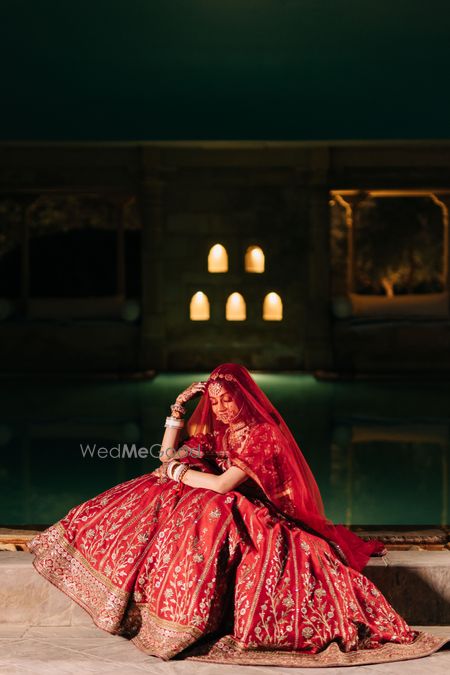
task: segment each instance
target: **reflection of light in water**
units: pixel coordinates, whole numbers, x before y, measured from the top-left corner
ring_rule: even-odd
[[[348,425],[339,425],[333,430],[330,460],[330,485],[336,496],[335,507],[341,515],[336,520],[341,520],[345,500],[345,525],[358,524],[398,525],[403,524],[445,526],[448,519],[448,432],[446,424],[407,423],[401,422],[365,423],[358,421],[352,424],[350,419]]]
[[[263,373],[251,371],[252,376],[285,418],[316,478],[323,497],[327,516],[335,522],[346,523],[346,515],[353,524],[438,524],[445,522],[448,466],[447,416],[449,397],[444,386],[422,387],[421,383],[374,384],[317,382],[311,375]],[[161,442],[164,433],[163,420],[176,396],[194,381],[207,379],[209,372],[183,373],[158,374],[153,380],[142,382],[59,386],[19,382],[1,387],[1,407],[3,423],[0,427],[0,465],[2,520],[14,524],[54,522],[76,504],[128,479],[152,471],[158,464],[157,458],[83,459],[79,447],[80,442],[110,447],[125,443],[148,448]],[[198,403],[195,399],[189,402],[187,418]]]

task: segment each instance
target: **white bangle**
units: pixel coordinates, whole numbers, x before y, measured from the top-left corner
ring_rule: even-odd
[[[183,480],[189,470],[189,466],[186,464],[184,464],[182,469],[177,476],[177,482],[180,483],[180,482],[183,483],[184,482]]]
[[[182,471],[184,471],[184,464],[181,463],[174,469],[173,474],[173,480],[176,480],[174,481],[179,482],[179,476]]]
[[[164,427],[180,428],[180,429],[184,427],[184,420],[180,418],[170,417],[166,417],[166,418]]]
[[[175,466],[176,466],[180,463],[178,461],[173,459],[169,461],[166,472],[169,477],[169,478],[173,479],[173,473],[172,473]]]

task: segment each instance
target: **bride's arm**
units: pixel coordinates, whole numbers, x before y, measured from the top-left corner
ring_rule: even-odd
[[[188,469],[182,477],[181,482],[192,487],[200,487],[210,489],[222,494],[230,491],[246,480],[248,476],[244,471],[237,467],[232,466],[223,473],[217,475],[191,469]]]
[[[186,450],[177,449],[178,441],[181,429],[171,427],[167,427],[162,440],[159,458],[161,462],[167,462],[172,459],[184,457],[186,456]]]
[[[160,449],[159,458],[162,462],[167,462],[172,459],[186,457],[187,453],[186,450],[177,449],[178,442],[181,429],[171,426],[166,426]],[[203,393],[205,388],[205,382],[194,382],[183,392],[176,397],[176,402],[182,405],[191,399]],[[176,418],[181,419],[181,415],[178,411],[173,411],[171,416]]]

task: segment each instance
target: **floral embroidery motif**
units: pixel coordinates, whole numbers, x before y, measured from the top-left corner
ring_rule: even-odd
[[[438,649],[446,640],[412,630],[367,577],[344,564],[329,544],[280,515],[250,479],[242,484],[248,488],[223,494],[166,481],[150,473],[124,482],[71,509],[64,518],[33,538],[29,545],[35,569],[89,612],[95,624],[108,632],[128,637],[141,651],[169,660],[189,647],[188,659],[228,663],[247,663],[281,665],[343,665],[418,657]],[[246,445],[237,444],[229,457],[223,448],[215,449],[215,436],[205,435],[200,446],[205,458],[199,458],[199,470],[207,470],[206,451],[212,464],[225,471],[226,464],[245,460]],[[251,430],[247,440],[267,441],[271,453],[274,447],[267,429]],[[196,643],[207,634],[217,634],[212,644],[195,653]],[[268,454],[265,470],[274,470]]]

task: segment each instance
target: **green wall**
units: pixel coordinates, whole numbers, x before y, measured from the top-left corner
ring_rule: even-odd
[[[304,139],[450,138],[450,89],[448,85],[450,60],[450,2],[444,0],[192,0],[0,0],[1,140]]]

